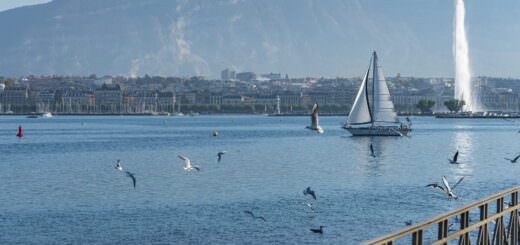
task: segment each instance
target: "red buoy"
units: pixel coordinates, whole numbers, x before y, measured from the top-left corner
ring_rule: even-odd
[[[20,125],[19,127],[18,134],[15,136],[19,137],[23,137],[24,135],[22,130],[22,126]]]

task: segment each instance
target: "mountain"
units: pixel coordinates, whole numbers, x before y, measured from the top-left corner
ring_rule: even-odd
[[[452,75],[451,52],[452,2],[448,1],[428,1],[406,0],[386,1],[376,0],[156,0],[55,0],[49,3],[0,12],[0,75],[55,74],[75,75],[104,74],[139,75],[149,74],[182,76],[201,75],[216,77],[223,68],[234,67],[239,71],[272,72],[287,73],[292,76],[361,76],[368,65],[371,51],[376,49],[387,72],[400,72],[416,75]]]

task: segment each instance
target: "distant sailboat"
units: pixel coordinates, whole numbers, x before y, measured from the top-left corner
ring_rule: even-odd
[[[395,111],[387,85],[381,68],[378,64],[378,60],[376,52],[374,50],[369,68],[366,73],[356,97],[354,104],[349,114],[347,123],[342,127],[347,130],[354,136],[406,136],[412,130],[411,127],[402,124],[397,126],[400,122]],[[362,126],[369,124],[368,126]]]

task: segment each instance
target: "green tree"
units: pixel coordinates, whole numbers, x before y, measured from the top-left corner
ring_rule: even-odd
[[[465,104],[466,104],[464,100],[460,100],[460,101],[456,99],[452,99],[452,100],[445,101],[444,104],[448,109],[451,112],[459,112]]]
[[[428,99],[421,99],[416,106],[423,114],[426,113],[430,113],[432,112],[432,108],[435,104],[436,103],[434,100]]]

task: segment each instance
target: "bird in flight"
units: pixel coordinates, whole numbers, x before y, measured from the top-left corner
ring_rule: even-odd
[[[247,210],[243,211],[243,212],[249,215],[254,219],[259,219],[264,221],[265,223],[266,219],[264,217],[260,216],[256,216],[252,211]]]
[[[117,159],[119,160],[116,160],[116,164],[115,169],[119,171],[123,171],[123,169],[121,165],[121,160]]]
[[[196,165],[191,165],[190,159],[188,159],[188,158],[184,156],[179,155],[177,156],[185,162],[185,166],[184,169],[188,171],[190,171],[194,169],[198,171],[200,171],[200,167]]]
[[[459,152],[458,150],[457,150],[452,159],[448,159],[451,164],[459,164],[458,160]]]
[[[134,174],[128,171],[124,172],[126,173],[126,176],[132,179],[134,190],[136,187],[136,179]]]
[[[307,187],[304,191],[303,189],[303,194],[306,195],[311,195],[313,198],[314,199],[316,200],[317,199],[316,196],[315,191],[310,188],[312,187]]]
[[[447,195],[451,198],[458,199],[458,195],[457,197],[453,192],[454,189],[463,181],[464,177],[461,177],[456,183],[453,187],[450,187],[449,183],[445,176],[444,177],[443,175],[442,180],[444,187],[441,186],[437,184],[429,184],[424,187],[430,187],[436,189],[438,189]]]
[[[223,152],[218,152],[217,154],[218,160],[217,158],[217,162],[221,162],[222,158],[222,156],[227,152],[225,151],[221,151]]]
[[[510,161],[512,163],[516,163],[519,158],[520,158],[520,154],[518,155],[514,158],[513,159],[505,158],[505,159]]]
[[[320,134],[324,132],[324,131],[319,124],[318,111],[318,104],[314,104],[312,108],[311,115],[311,126],[307,126],[306,128],[308,129],[318,131],[316,132]]]
[[[323,234],[323,228],[326,226],[320,226],[320,228],[318,229],[310,229],[311,232],[316,233]]]

